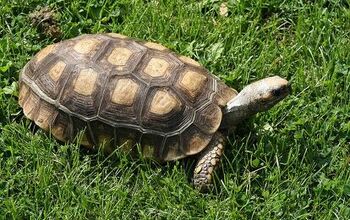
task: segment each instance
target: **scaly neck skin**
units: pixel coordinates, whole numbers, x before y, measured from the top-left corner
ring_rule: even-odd
[[[223,121],[221,127],[222,128],[229,128],[234,127],[243,121],[256,113],[256,111],[252,111],[249,97],[244,93],[240,93],[240,94],[230,101],[227,106],[224,110],[224,114]]]

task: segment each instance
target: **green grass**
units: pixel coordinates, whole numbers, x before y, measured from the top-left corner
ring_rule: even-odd
[[[106,219],[155,218],[182,219],[195,218],[215,219],[350,219],[350,2],[346,0],[298,1],[247,1],[228,1],[229,17],[219,16],[220,2],[215,0],[196,1],[178,0],[174,1],[138,0],[130,1],[82,0],[60,1],[48,0],[0,0],[0,219]],[[19,71],[32,56],[46,45],[53,43],[54,39],[42,37],[36,28],[30,26],[27,15],[35,9],[37,5],[48,5],[60,12],[59,25],[63,32],[63,40],[83,33],[118,32],[132,37],[160,42],[178,53],[195,58],[228,84],[238,89],[257,79],[277,74],[290,79],[293,86],[293,94],[273,109],[252,119],[230,139],[214,192],[209,194],[200,194],[188,183],[192,162],[182,161],[161,166],[141,159],[129,160],[127,155],[117,155],[119,159],[109,159],[101,155],[82,152],[76,144],[60,144],[42,131],[33,132],[31,123],[22,116],[17,100],[17,83]]]

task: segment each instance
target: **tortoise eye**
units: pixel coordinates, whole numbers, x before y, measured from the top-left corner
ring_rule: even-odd
[[[273,96],[277,97],[281,95],[282,92],[280,88],[278,89],[273,89],[272,92]]]

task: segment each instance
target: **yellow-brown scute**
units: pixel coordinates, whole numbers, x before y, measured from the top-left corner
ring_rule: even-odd
[[[206,76],[202,75],[203,74],[190,70],[186,70],[188,71],[184,72],[180,80],[180,86],[182,90],[187,91],[190,95],[190,96],[194,98],[202,92],[202,87],[205,82],[207,78]]]
[[[166,60],[158,58],[152,58],[149,62],[144,70],[144,72],[148,75],[152,77],[159,77],[165,75],[169,66],[169,64]]]
[[[35,122],[38,126],[46,131],[48,131],[51,127],[53,119],[55,118],[58,112],[57,111],[53,106],[45,102],[41,102],[37,117],[35,118]]]
[[[39,62],[41,61],[51,53],[55,50],[56,46],[57,45],[49,45],[39,52],[38,53],[36,56],[36,61]]]
[[[51,105],[41,100],[39,96],[38,96],[32,91],[30,89],[26,84],[22,83],[21,82],[20,89],[19,104],[23,107],[23,111],[25,116],[32,120],[41,128],[45,130],[49,130],[51,126],[52,122],[55,117],[57,113],[57,110]]]
[[[58,61],[49,71],[48,73],[52,80],[56,82],[57,82],[60,77],[62,74],[66,65],[63,61]]]
[[[178,111],[181,107],[182,104],[178,98],[167,90],[160,90],[155,93],[155,94],[151,103],[150,110],[150,112],[159,115],[165,115],[171,112],[172,111]]]
[[[132,55],[132,51],[127,48],[126,48],[116,47],[118,48],[114,48],[111,54],[107,57],[108,62],[114,65],[125,65],[131,56]]]
[[[139,85],[132,80],[127,78],[125,79],[119,79],[117,82],[112,95],[111,101],[116,104],[129,106],[133,104],[139,88]]]
[[[181,68],[181,64],[178,59],[171,55],[166,53],[166,51],[163,52],[159,51],[150,50],[148,49],[146,54],[143,56],[142,60],[134,72],[135,77],[139,78],[147,84],[153,86],[170,86],[176,77],[178,73],[178,69]]]
[[[188,148],[187,155],[192,155],[196,154],[202,150],[210,141],[210,139],[201,137],[196,135],[189,140],[188,144]]]
[[[166,154],[164,156],[164,160],[167,161],[175,160],[176,159],[181,158],[184,156],[181,154],[179,154],[178,146],[170,147],[172,146],[167,146],[168,150]]]
[[[66,142],[71,140],[70,133],[71,130],[72,132],[73,125],[69,119],[69,115],[67,115],[67,114],[59,111],[55,118],[52,119],[51,132],[54,137],[59,140],[63,142]]]
[[[127,44],[124,40],[118,39],[112,39],[112,41],[105,47],[103,52],[97,53],[97,64],[101,67],[107,72],[111,71],[112,75],[116,74],[121,75],[130,74],[138,64],[142,58],[145,53],[145,48],[141,47],[134,43]]]
[[[94,70],[90,68],[91,69],[85,69],[81,70],[75,82],[74,87],[74,91],[82,95],[88,96],[92,94],[94,90],[94,86],[96,82],[98,75]]]
[[[30,92],[26,94],[28,96],[26,100],[23,104],[23,111],[25,116],[32,120],[34,120],[37,112],[37,108],[38,108],[40,101],[40,99],[35,93],[31,92]]]
[[[87,54],[97,49],[97,48],[100,43],[100,41],[94,38],[87,38],[79,41],[74,45],[73,49],[77,52],[83,54]]]
[[[221,108],[216,105],[212,104],[210,104],[200,111],[197,118],[196,117],[195,124],[204,132],[210,134],[212,134],[216,132],[220,125],[222,120],[222,112]]]
[[[28,92],[30,91],[28,86],[25,83],[21,82],[19,88],[19,104],[23,109],[26,100],[28,97],[30,93]]]

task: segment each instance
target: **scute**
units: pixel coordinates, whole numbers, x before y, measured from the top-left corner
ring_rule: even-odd
[[[144,56],[140,63],[136,69],[133,74],[140,79],[146,83],[151,86],[171,86],[172,83],[177,76],[178,75],[178,71],[181,67],[181,63],[176,57],[169,53],[158,51],[153,50],[149,50]]]
[[[165,75],[167,72],[167,70],[170,65],[169,64],[166,60],[159,58],[151,58],[148,63],[147,63],[145,68],[144,71],[148,76],[153,77],[159,77]]]
[[[131,75],[117,75],[110,77],[105,86],[105,90],[103,95],[101,104],[99,108],[99,116],[107,121],[111,124],[125,123],[125,124],[138,126],[138,122],[140,113],[144,99],[143,95],[147,87],[140,81],[136,78]]]
[[[154,114],[161,116],[168,114],[172,111],[176,112],[180,110],[182,105],[179,99],[173,94],[168,90],[157,90],[152,100],[149,111]]]
[[[133,80],[128,78],[122,78],[117,81],[117,82],[114,89],[111,100],[113,103],[121,105],[130,106],[134,103],[135,99],[136,96],[140,86]]]
[[[179,82],[180,88],[180,89],[189,94],[191,98],[195,98],[202,92],[202,88],[205,83],[208,77],[198,72],[191,70],[186,70],[181,74]]]
[[[24,105],[26,101],[29,96],[30,88],[25,83],[21,82],[19,85],[20,88],[19,93],[19,105],[23,108]]]
[[[36,55],[36,62],[40,62],[51,53],[56,49],[56,45],[50,45],[46,47],[42,50]]]
[[[180,132],[184,127],[188,126],[191,122],[192,117],[191,110],[184,104],[179,96],[174,91],[167,87],[162,87],[158,88],[156,87],[151,90],[145,98],[144,106],[142,111],[141,122],[144,129],[150,130],[150,129],[162,134],[164,136]]]
[[[219,107],[223,108],[227,103],[228,102],[238,94],[238,92],[234,89],[229,87],[222,82],[218,80],[217,85],[217,91],[214,96],[213,98],[213,102],[217,104]]]
[[[51,128],[51,132],[54,137],[62,142],[69,141],[72,139],[71,134],[70,132],[73,125],[71,123],[70,125],[69,116],[65,113],[59,112],[61,113],[58,113],[55,119],[52,124]]]
[[[131,41],[127,41],[123,38],[121,39],[112,37],[107,43],[104,50],[100,52],[99,56],[96,59],[97,64],[101,66],[108,71],[109,71],[114,75],[125,75],[130,74],[136,67],[146,52],[147,49],[143,47],[135,42]]]
[[[175,135],[167,138],[165,143],[166,149],[165,148],[162,157],[164,161],[169,161],[178,159],[182,158],[186,156],[186,154],[183,150],[181,146],[180,136],[179,135]]]
[[[204,149],[210,141],[213,135],[209,135],[202,132],[199,128],[194,125],[192,125],[184,131],[181,136],[183,143],[183,147],[182,145],[183,151],[186,156],[193,155],[198,153]]]
[[[217,80],[206,71],[205,69],[192,66],[185,65],[178,74],[178,76],[173,84],[173,85],[184,100],[187,104],[195,109],[201,108],[202,106],[207,104],[213,101],[212,96],[216,93],[217,89]]]
[[[222,111],[219,106],[218,106],[214,104],[209,104],[203,108],[198,110],[198,114],[196,114],[196,118],[194,124],[201,129],[202,132],[209,134],[214,134],[218,129],[221,123],[222,117]]]
[[[132,55],[132,51],[130,49],[121,47],[117,47],[113,49],[111,53],[108,57],[107,60],[110,64],[118,66],[125,66],[127,62],[131,56]]]
[[[40,97],[32,91],[28,90],[27,96],[28,96],[22,106],[23,107],[23,111],[26,117],[27,117],[32,120],[34,120],[36,116],[37,112],[40,102]]]
[[[94,90],[95,85],[98,75],[96,71],[90,68],[88,69],[84,69],[80,71],[74,83],[74,88],[73,90],[81,95],[88,96],[90,96]]]
[[[57,82],[58,80],[61,76],[66,66],[66,65],[63,61],[59,61],[49,70],[48,74],[53,81]]]
[[[61,90],[64,86],[66,82],[67,77],[70,73],[72,69],[72,65],[68,64],[69,62],[65,60],[58,60],[56,55],[53,55],[48,62],[44,62],[40,64],[38,68],[33,73],[38,76],[36,78],[34,81],[39,90],[43,92],[48,96],[56,100],[59,95]]]
[[[109,153],[115,150],[136,151],[135,144],[140,143],[144,156],[166,161],[179,159],[191,155],[196,154],[205,148],[220,125],[222,117],[221,108],[238,93],[227,86],[205,70],[198,62],[188,57],[178,55],[159,44],[151,42],[140,42],[119,34],[111,33],[105,34],[85,35],[48,46],[41,51],[23,68],[20,78],[19,104],[23,107],[24,114],[41,128],[52,133],[54,137],[61,141],[73,141],[77,135],[81,135],[81,144],[91,148],[95,145],[104,146],[104,150]]]
[[[100,43],[100,41],[94,38],[86,38],[81,40],[80,40],[74,45],[73,49],[77,52],[83,54],[87,54],[93,52],[91,51],[95,51]]]
[[[39,127],[45,130],[49,130],[51,127],[53,120],[57,115],[58,113],[56,109],[52,105],[45,102],[41,102],[37,115],[34,121]]]

